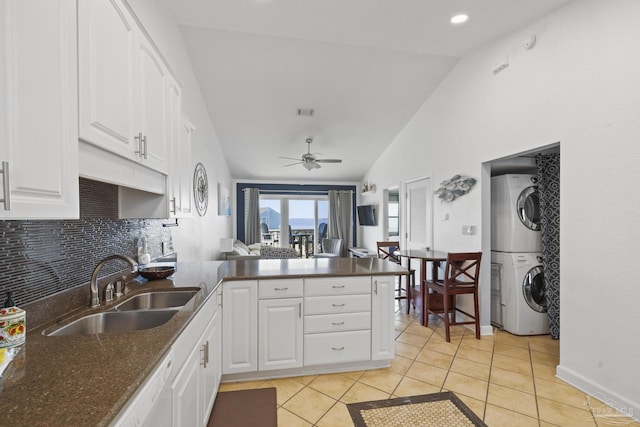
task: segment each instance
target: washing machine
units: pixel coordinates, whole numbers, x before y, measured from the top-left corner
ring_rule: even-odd
[[[515,335],[536,335],[549,333],[549,323],[547,311],[546,288],[544,281],[544,275],[541,253],[520,253],[498,252],[492,251],[492,265],[500,265],[496,279],[500,281],[500,288],[501,320],[503,329]]]
[[[536,174],[507,174],[493,177],[491,190],[492,206],[492,250],[504,252],[541,252],[541,246],[539,194]]]

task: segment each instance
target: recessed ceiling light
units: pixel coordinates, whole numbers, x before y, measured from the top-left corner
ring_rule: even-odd
[[[455,25],[465,23],[469,18],[470,17],[466,14],[455,14],[450,20],[450,22]]]

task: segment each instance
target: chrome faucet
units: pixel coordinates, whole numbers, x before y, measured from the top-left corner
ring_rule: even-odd
[[[130,264],[132,269],[132,273],[136,273],[138,270],[138,265],[136,261],[126,255],[122,255],[116,254],[107,257],[100,261],[93,271],[90,284],[90,307],[96,307],[100,305],[100,300],[99,296],[97,280],[98,274],[102,267],[109,261],[115,259],[120,259],[126,261]]]

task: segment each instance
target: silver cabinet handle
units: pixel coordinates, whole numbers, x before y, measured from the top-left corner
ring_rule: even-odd
[[[343,307],[346,305],[343,303],[341,304],[332,304],[333,307]]]
[[[143,156],[146,161],[147,158],[148,151],[147,148],[147,137],[146,135],[142,138],[143,146]]]
[[[143,139],[142,132],[138,132],[140,133],[134,138],[138,143],[138,149],[134,152],[140,157],[144,156],[143,155],[143,148],[142,143]]]
[[[374,291],[377,296],[378,293],[378,283],[376,279],[374,282],[375,286]]]
[[[170,207],[172,203],[173,205],[173,209],[169,208],[170,213],[176,214],[176,197],[172,197],[174,198],[171,198],[169,202],[170,202]]]
[[[299,305],[299,312],[298,317],[301,318],[302,316],[302,303],[297,304]]]
[[[332,325],[337,326],[345,325],[344,324],[345,322],[343,321],[341,322],[332,322]]]
[[[341,289],[345,287],[345,285],[332,285],[332,288],[335,289]]]
[[[206,368],[208,363],[209,363],[209,341],[207,341],[202,347],[201,352],[203,353],[203,357],[201,362],[201,366],[202,364],[204,368]]]
[[[333,350],[337,351],[344,350],[345,347],[343,346],[338,348],[336,347],[332,347],[332,351]]]
[[[10,180],[9,167],[9,162],[2,161],[2,168],[0,172],[2,174],[4,194],[3,195],[4,197],[0,200],[4,205],[4,210],[11,210],[11,200],[10,185],[9,178]]]
[[[285,288],[274,288],[275,291],[284,291],[288,290],[288,287],[283,287]]]

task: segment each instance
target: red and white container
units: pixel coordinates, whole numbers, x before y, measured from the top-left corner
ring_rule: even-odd
[[[0,348],[14,347],[24,344],[26,337],[26,312],[20,308],[14,307],[0,309]]]

